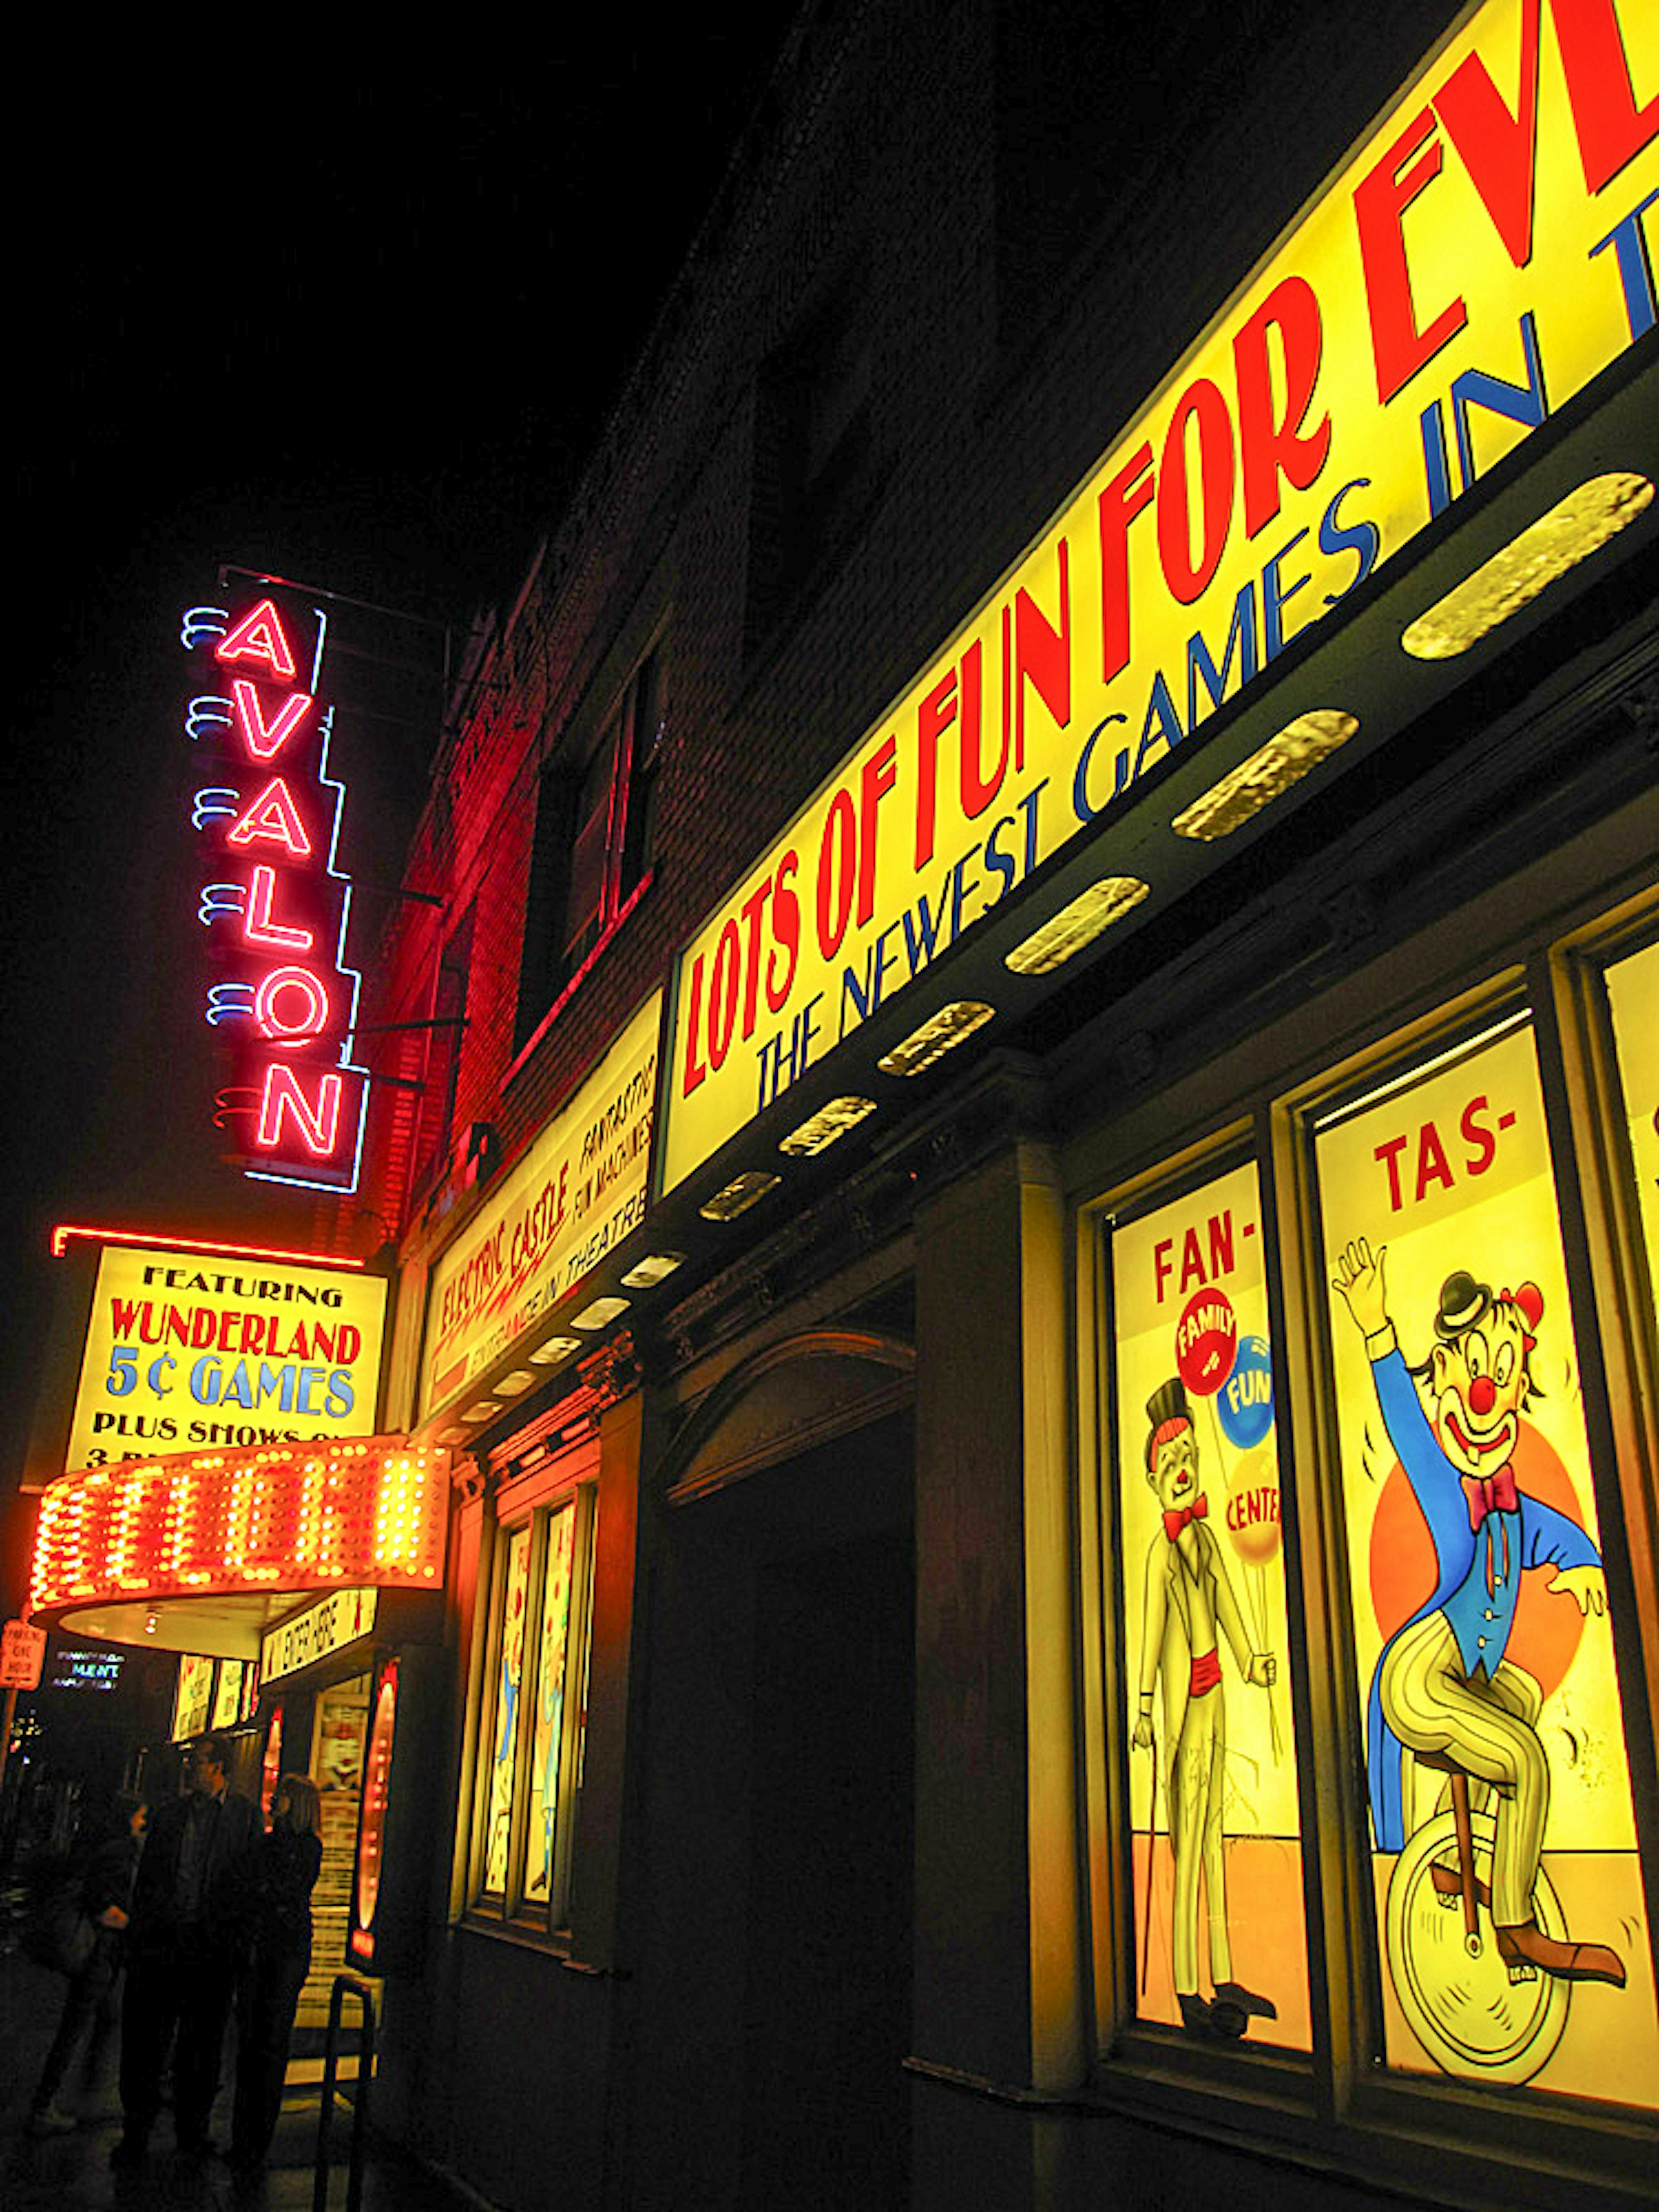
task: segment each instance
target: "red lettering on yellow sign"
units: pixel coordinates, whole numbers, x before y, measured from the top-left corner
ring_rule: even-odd
[[[1374,1158],[1385,1169],[1391,1212],[1400,1212],[1408,1204],[1419,1204],[1437,1189],[1452,1189],[1459,1176],[1478,1178],[1490,1169],[1498,1153],[1499,1133],[1513,1127],[1517,1118],[1513,1109],[1496,1113],[1484,1092],[1467,1102],[1459,1116],[1456,1133],[1462,1146],[1449,1146],[1433,1119],[1383,1140],[1374,1148]]]

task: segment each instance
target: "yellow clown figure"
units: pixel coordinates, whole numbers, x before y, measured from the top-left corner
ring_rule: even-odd
[[[1182,1382],[1172,1377],[1148,1401],[1147,1477],[1163,1515],[1147,1556],[1135,1748],[1154,1749],[1153,1706],[1161,1677],[1166,1789],[1174,1875],[1171,1942],[1174,1984],[1184,2029],[1195,2036],[1227,2041],[1245,2033],[1250,2017],[1277,2018],[1274,2003],[1242,1986],[1233,1977],[1227,1917],[1223,1820],[1225,1789],[1225,1719],[1218,1635],[1224,1632],[1243,1680],[1266,1690],[1277,1680],[1274,1656],[1253,1650],[1217,1538],[1207,1524],[1208,1504],[1200,1482],[1198,1441]],[[1213,1998],[1207,2001],[1200,1991],[1200,1887],[1204,1893]]]

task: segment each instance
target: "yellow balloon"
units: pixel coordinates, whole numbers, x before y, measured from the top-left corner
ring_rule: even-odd
[[[1229,1535],[1238,1555],[1249,1563],[1262,1565],[1278,1555],[1283,1538],[1276,1458],[1267,1439],[1233,1459],[1226,1476],[1227,1502],[1224,1516]]]

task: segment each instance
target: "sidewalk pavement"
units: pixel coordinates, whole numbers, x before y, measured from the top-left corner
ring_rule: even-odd
[[[166,2114],[157,2127],[149,2159],[134,2171],[111,2169],[109,2154],[121,2130],[114,2077],[118,2038],[112,2038],[99,2080],[84,2081],[80,2055],[58,2101],[82,2121],[74,2133],[37,2140],[28,2132],[29,2102],[59,2014],[65,1984],[60,1977],[36,1966],[15,1948],[0,1948],[0,2205],[13,2212],[310,2212],[321,2095],[317,2083],[290,2081],[266,2173],[251,2184],[234,2180],[222,2157],[184,2159],[173,2151]],[[398,2148],[370,2138],[365,2153],[363,2212],[479,2212],[483,2202]],[[347,2196],[351,2112],[342,2099],[331,2127],[330,2212],[343,2212]],[[234,2061],[234,2028],[227,2039],[226,2086],[214,2112],[211,2132],[222,2147],[229,2134],[229,2072]]]

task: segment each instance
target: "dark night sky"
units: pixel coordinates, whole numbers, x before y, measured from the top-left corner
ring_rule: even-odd
[[[183,848],[169,748],[178,742],[177,610],[210,588],[222,560],[258,567],[463,628],[476,607],[509,598],[617,395],[781,46],[787,10],[761,29],[668,27],[530,40],[524,19],[450,19],[445,45],[344,47],[288,23],[259,47],[91,49],[63,54],[38,78],[41,118],[13,143],[14,188],[33,211],[9,239],[14,397],[14,728],[0,757],[10,839],[4,884],[3,1252],[7,1279],[0,1497],[16,1470],[52,1270],[44,1237],[56,1218],[166,1221],[185,1170],[166,1078],[193,1018],[174,874]],[[361,765],[367,788],[417,790],[436,726],[384,732],[384,757]]]

